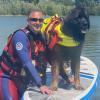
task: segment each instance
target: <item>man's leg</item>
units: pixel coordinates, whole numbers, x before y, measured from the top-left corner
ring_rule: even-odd
[[[8,78],[0,77],[0,100],[18,100],[18,96],[17,89],[13,81]]]

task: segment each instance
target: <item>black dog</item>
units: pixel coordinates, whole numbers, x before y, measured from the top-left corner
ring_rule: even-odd
[[[67,81],[69,81],[68,76],[67,76],[65,71],[63,67],[64,60],[65,61],[70,61],[70,62],[72,73],[74,76],[75,87],[76,89],[80,89],[80,79],[79,75],[80,67],[80,57],[83,45],[85,38],[85,34],[86,32],[90,27],[89,17],[87,12],[85,8],[80,6],[78,6],[73,9],[72,10],[62,21],[58,21],[58,25],[60,22],[60,24],[62,23],[61,27],[60,28],[63,33],[67,36],[72,38],[72,40],[78,45],[70,46],[69,47],[70,43],[70,42],[65,44],[69,45],[67,46],[65,46],[58,44],[58,38],[57,36],[57,40],[53,48],[51,50],[49,47],[49,43],[51,42],[50,40],[52,40],[53,43],[53,41],[51,38],[49,41],[47,44],[48,49],[47,50],[47,58],[49,63],[51,64],[52,68],[51,67],[52,71],[52,85],[51,85],[53,90],[57,90],[58,86],[58,78],[59,74]],[[55,35],[56,33],[56,31],[52,30],[49,31],[53,33],[47,33]]]

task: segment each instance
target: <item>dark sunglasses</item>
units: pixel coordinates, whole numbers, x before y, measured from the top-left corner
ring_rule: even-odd
[[[40,18],[42,19],[35,18],[31,18],[28,20],[35,22],[40,21],[38,22],[43,22],[44,19]]]

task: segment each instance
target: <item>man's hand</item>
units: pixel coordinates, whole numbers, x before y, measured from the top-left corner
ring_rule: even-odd
[[[48,86],[42,86],[41,85],[40,90],[43,94],[47,94],[50,95],[54,92],[47,87]]]

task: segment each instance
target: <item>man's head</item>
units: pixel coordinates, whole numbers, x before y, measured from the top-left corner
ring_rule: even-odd
[[[36,32],[34,33],[38,33],[40,31],[43,20],[43,12],[40,10],[37,9],[33,10],[29,13],[28,18],[27,22],[28,20],[28,27],[31,29],[29,30]]]

